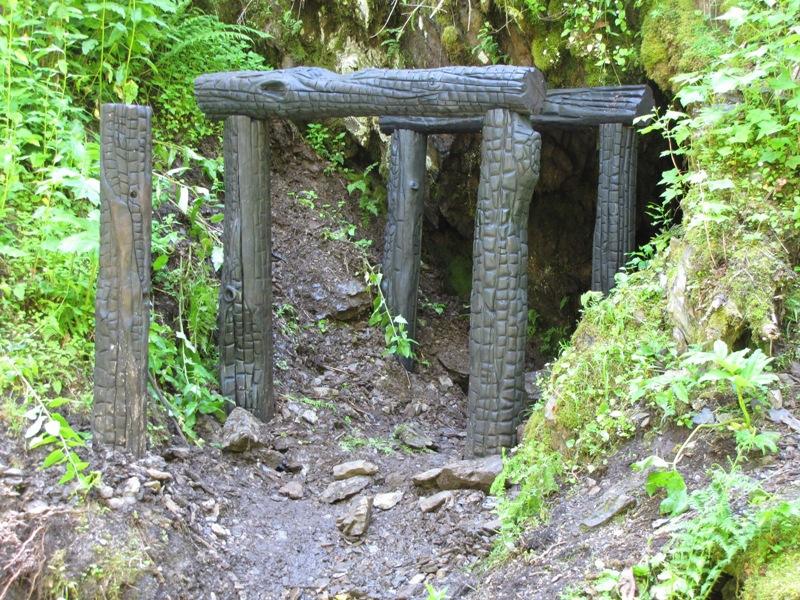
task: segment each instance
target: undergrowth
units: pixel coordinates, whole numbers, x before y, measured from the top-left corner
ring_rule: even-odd
[[[793,0],[776,3],[742,0],[717,19],[722,49],[697,72],[675,76],[678,105],[658,116],[644,131],[658,130],[669,142],[674,168],[663,175],[664,194],[658,214],[665,215],[677,200],[684,218],[678,226],[667,223],[654,242],[634,256],[627,273],[618,274],[616,289],[604,300],[592,295],[584,297],[584,313],[570,344],[553,364],[543,387],[542,404],[534,410],[523,444],[508,456],[500,480],[520,485],[517,496],[507,496],[498,483],[505,546],[524,526],[538,522],[546,511],[546,495],[555,489],[553,465],[559,465],[562,483],[576,468],[590,471],[639,428],[642,414],[655,426],[698,426],[734,437],[741,455],[776,451],[776,436],[760,427],[766,388],[774,383],[766,368],[773,355],[797,343],[797,316],[788,300],[797,297],[797,267],[800,218],[797,170],[800,165],[800,27],[800,2]],[[702,507],[725,507],[723,483],[690,496],[673,463],[658,464],[648,492],[667,492],[665,512],[675,515],[693,506],[702,516],[692,519],[683,534],[690,537],[708,517],[727,536],[706,547],[708,555],[694,566],[701,575],[669,575],[691,545],[675,541],[659,563],[636,575],[648,579],[650,587],[673,585],[678,587],[651,597],[703,597],[726,563],[743,551],[775,507],[720,521],[724,511],[703,516]],[[779,503],[779,514],[798,510]]]
[[[54,433],[60,423],[61,443],[45,460],[45,465],[66,464],[66,476],[85,464],[71,460],[85,434],[90,404],[94,322],[94,292],[97,270],[99,204],[97,118],[103,102],[136,102],[154,106],[154,284],[164,299],[156,303],[151,340],[151,371],[159,396],[190,435],[196,412],[219,414],[223,402],[215,390],[213,334],[217,288],[213,275],[221,260],[216,194],[220,187],[221,161],[203,157],[192,145],[219,131],[201,118],[192,96],[192,79],[201,72],[240,68],[263,69],[267,65],[253,50],[265,34],[203,14],[184,0],[138,0],[133,3],[8,0],[0,13],[0,58],[3,70],[0,119],[0,289],[0,393],[3,397],[2,416],[12,429],[21,430],[26,411],[39,424],[37,409],[51,411],[41,426]],[[69,421],[74,423],[77,438],[69,437]]]

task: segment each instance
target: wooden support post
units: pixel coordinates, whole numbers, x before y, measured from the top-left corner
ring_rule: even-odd
[[[484,119],[481,170],[476,211],[471,302],[470,345],[470,369],[466,449],[467,455],[482,456],[499,452],[502,447],[513,446],[525,401],[524,376],[527,312],[527,227],[530,201],[539,173],[541,136],[533,130],[529,118],[504,109],[488,111]]]
[[[614,276],[625,263],[626,255],[634,249],[635,238],[637,144],[636,133],[632,127],[616,123],[599,125],[599,168],[598,195],[593,243],[592,272],[592,289],[607,294],[614,286]]]
[[[416,314],[421,251],[422,224],[426,177],[426,154],[427,136],[413,131],[399,129],[392,134],[390,148],[390,175],[388,185],[388,211],[385,235],[382,288],[392,315],[402,315],[408,323],[407,330],[412,340],[416,335]],[[409,371],[413,366],[413,360],[401,358],[402,363]]]
[[[151,217],[152,171],[151,111],[149,107],[118,104],[106,104],[101,107],[101,190],[100,253],[96,300],[94,395],[92,426],[95,441],[141,455],[146,448],[146,422],[149,315],[151,300]]]
[[[272,343],[271,228],[268,123],[243,116],[227,117],[224,126],[225,202],[224,237],[224,256],[219,306],[219,328],[221,387],[223,395],[233,400],[236,405],[251,411],[262,420],[269,420],[274,412],[272,381]]]

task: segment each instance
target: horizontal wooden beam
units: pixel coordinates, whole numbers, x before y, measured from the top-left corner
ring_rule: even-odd
[[[316,118],[343,116],[411,115],[418,116],[461,116],[480,115],[493,108],[504,108],[525,114],[535,114],[541,110],[545,96],[544,76],[536,68],[513,66],[489,66],[485,67],[454,67],[404,70],[368,69],[345,75],[340,75],[321,68],[305,67],[263,72],[255,71],[229,72],[202,75],[195,80],[195,97],[200,108],[210,119],[222,119],[236,114],[258,119],[273,117],[298,118]]]
[[[576,127],[595,126],[606,123],[619,123],[630,125],[634,119],[652,112],[654,105],[652,92],[648,85],[631,85],[588,88],[547,90],[545,103],[540,113],[530,115],[531,122],[536,127]],[[479,132],[483,125],[483,117],[456,118],[386,116],[379,120],[381,131],[388,134],[397,129],[407,129],[427,134],[444,133],[466,133]]]

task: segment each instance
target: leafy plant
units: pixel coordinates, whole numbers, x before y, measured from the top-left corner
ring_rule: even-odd
[[[365,281],[373,292],[374,296],[373,305],[373,312],[369,320],[369,326],[379,325],[384,329],[385,345],[384,355],[395,355],[405,358],[415,358],[412,345],[417,343],[409,337],[406,327],[408,323],[402,315],[393,315],[390,311],[381,287],[382,274],[373,268],[368,262],[364,260]]]
[[[503,63],[507,61],[507,57],[502,51],[495,37],[496,32],[488,21],[482,25],[477,35],[478,43],[472,50],[473,55],[484,55],[488,61],[494,64]]]

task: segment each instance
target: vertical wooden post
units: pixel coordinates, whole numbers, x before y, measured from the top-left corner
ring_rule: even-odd
[[[388,185],[388,211],[385,235],[382,288],[392,315],[402,315],[406,320],[409,337],[416,338],[416,315],[421,252],[422,223],[426,180],[426,155],[427,135],[399,128],[391,135],[390,154],[390,175]],[[401,358],[401,363],[410,371],[413,367],[413,360]]]
[[[527,314],[527,227],[530,201],[539,173],[541,139],[527,117],[504,109],[494,109],[486,114],[483,127],[482,160],[475,223],[470,333],[470,369],[466,450],[469,455],[480,456],[497,453],[501,448],[514,445],[518,426],[525,404],[524,375]]]
[[[219,328],[221,385],[222,393],[237,405],[251,411],[262,420],[269,420],[274,415],[274,402],[272,392],[272,340],[271,231],[268,123],[243,116],[227,117],[224,126],[225,201],[224,238],[224,259],[219,306]]]
[[[106,104],[101,107],[101,202],[99,267],[96,298],[96,314],[94,392],[92,426],[95,441],[142,455],[146,446],[146,421],[149,315],[150,306],[152,157],[151,120],[152,111],[149,107],[117,104]]]
[[[635,237],[637,142],[635,129],[619,123],[599,125],[599,170],[598,195],[593,243],[592,272],[592,289],[607,294],[614,286],[614,276],[625,263],[626,255],[634,249]]]

